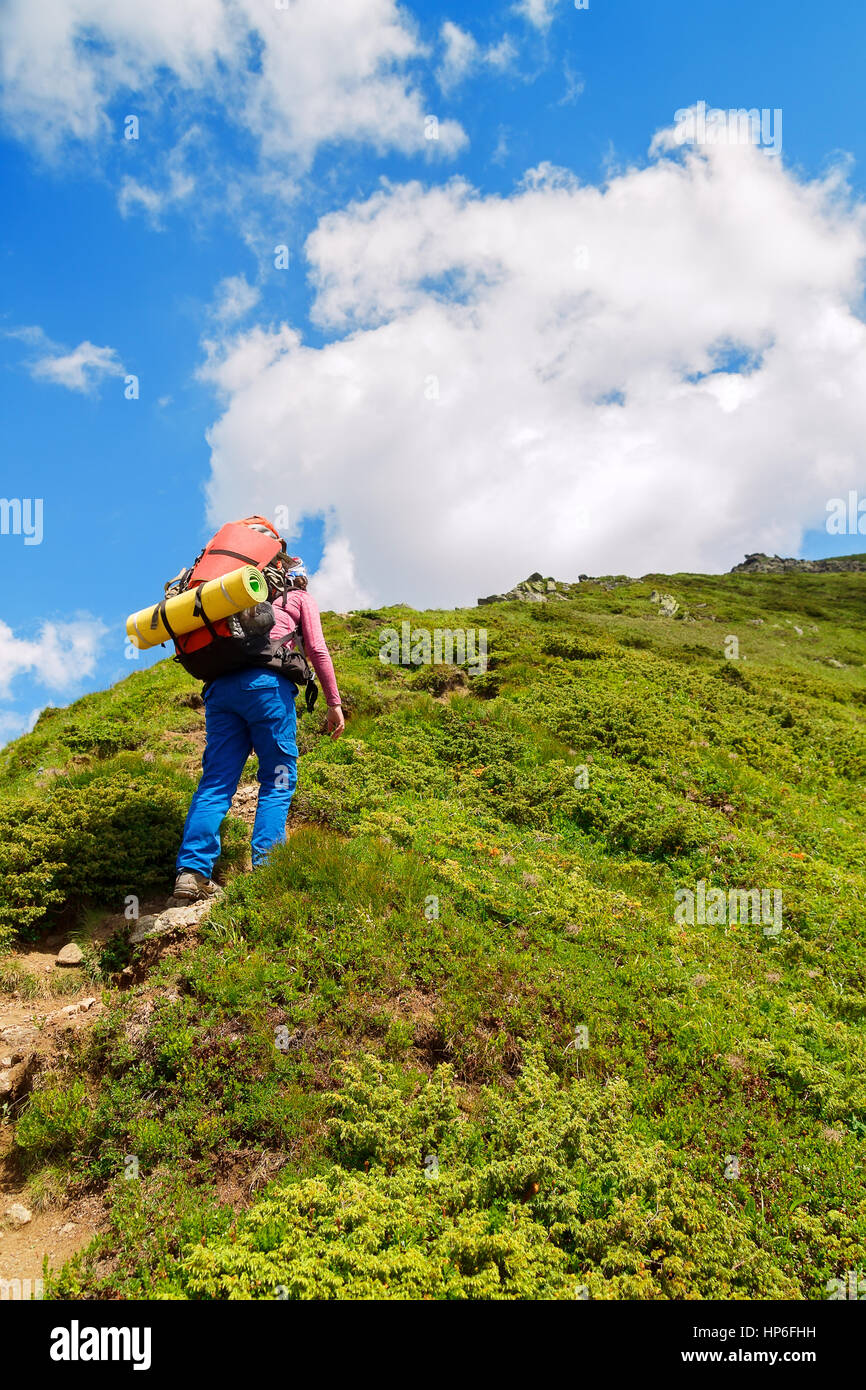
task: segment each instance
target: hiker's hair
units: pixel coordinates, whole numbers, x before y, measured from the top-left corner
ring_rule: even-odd
[[[292,588],[306,590],[308,585],[308,580],[306,575],[300,575],[295,577],[292,583]]]

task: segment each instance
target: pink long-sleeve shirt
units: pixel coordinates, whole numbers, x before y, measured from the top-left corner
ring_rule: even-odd
[[[316,673],[329,706],[341,703],[332,660],[324,637],[317,603],[306,590],[294,589],[274,601],[275,622],[269,636],[275,641],[286,636],[300,625],[301,632],[307,657]]]

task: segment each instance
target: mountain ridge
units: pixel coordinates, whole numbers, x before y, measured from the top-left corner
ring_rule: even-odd
[[[592,576],[580,574],[577,581],[560,581],[536,571],[504,593],[477,598],[478,606],[507,601],[535,602],[568,598],[579,583],[591,583],[613,586],[625,583],[641,582],[628,576]],[[866,553],[812,560],[768,556],[761,551],[746,555],[744,561],[731,569],[728,573],[830,573],[866,571]],[[653,574],[643,579],[664,577]]]

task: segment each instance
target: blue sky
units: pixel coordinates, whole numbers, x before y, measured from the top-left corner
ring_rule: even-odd
[[[292,0],[284,15],[247,0],[242,27],[220,34],[221,0],[203,0],[214,22],[193,40],[184,30],[184,5],[83,0],[87,35],[59,23],[40,32],[31,7],[15,0],[3,20],[7,50],[0,146],[4,288],[0,340],[3,497],[43,499],[42,544],[0,535],[4,626],[0,631],[0,739],[20,731],[37,710],[125,676],[124,616],[160,596],[162,582],[192,557],[221,519],[289,500],[296,549],[321,576],[322,602],[464,602],[515,580],[529,567],[561,573],[725,568],[756,547],[815,556],[866,549],[858,535],[828,536],[822,525],[826,499],[866,484],[849,385],[862,370],[862,222],[866,11],[852,2],[822,8],[729,0],[722,4],[531,0],[519,5],[393,7],[390,0],[333,0],[329,26],[303,22],[311,0]],[[650,141],[695,102],[783,111],[782,160],[752,150],[736,178],[720,154],[681,180],[652,176],[683,157]],[[674,391],[663,414],[645,404],[653,372],[675,369],[695,388],[720,344],[733,345],[736,404]],[[591,266],[621,255],[618,295],[606,277],[570,294],[545,267],[572,224],[577,245],[592,224]],[[715,434],[707,409],[751,460],[741,479],[729,479],[721,454],[692,487],[688,451]],[[804,380],[815,383],[814,442],[784,470],[784,423],[802,407],[802,344],[815,355]],[[656,280],[671,284],[670,319],[683,318],[700,298],[718,297],[718,312],[664,343]],[[770,237],[785,274],[753,264],[730,210],[742,197],[755,243]],[[394,405],[409,360],[443,409]],[[589,376],[581,353],[594,334],[603,368],[582,415],[568,404]],[[620,518],[600,487],[619,467],[632,502]],[[542,365],[546,295],[558,351]],[[834,184],[821,207],[806,190],[828,177]],[[420,123],[435,113],[443,138],[425,141]],[[762,316],[748,308],[762,294],[762,273],[773,280]],[[551,512],[526,506],[550,482]],[[122,138],[128,114],[139,116],[138,140]],[[751,404],[749,380],[767,395],[764,411]],[[276,245],[289,247],[288,270],[274,268]],[[128,375],[139,377],[139,399],[124,398]],[[685,248],[668,263],[663,249],[681,237]],[[527,397],[510,387],[526,369]],[[645,278],[634,272],[646,244]]]

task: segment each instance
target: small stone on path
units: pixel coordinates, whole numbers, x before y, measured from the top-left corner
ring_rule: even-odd
[[[70,942],[63,947],[56,957],[56,964],[61,966],[72,967],[81,965],[84,959],[84,954],[80,947],[75,942]]]

